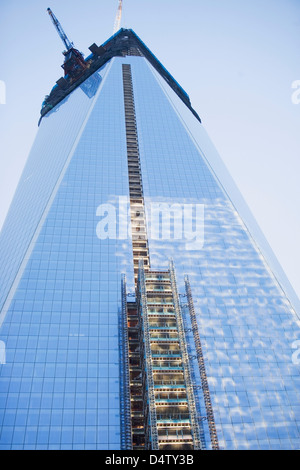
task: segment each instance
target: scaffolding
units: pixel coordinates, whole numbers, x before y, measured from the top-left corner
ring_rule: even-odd
[[[175,274],[172,265],[169,271],[145,271],[143,260],[140,260],[137,290],[137,302],[140,331],[140,349],[142,361],[141,366],[144,397],[145,441],[145,449],[160,450],[185,450],[202,448],[196,408],[183,324],[176,288]]]
[[[137,303],[135,301],[127,302],[128,343],[129,359],[129,378],[130,402],[131,416],[129,417],[131,425],[131,431],[132,449],[137,450],[145,450],[144,400],[144,393],[145,383],[143,382],[142,365],[142,354],[140,336],[140,319],[139,319]]]
[[[145,416],[149,415],[149,421],[145,423],[146,428],[145,432],[146,448],[153,450],[159,450],[158,438],[157,419],[155,403],[155,388],[152,364],[151,346],[147,302],[147,296],[145,274],[143,260],[140,260],[139,271],[138,290],[139,288],[138,304],[141,320],[140,325],[144,333],[141,337],[143,349],[143,355],[144,359],[143,368],[143,372],[147,386],[147,393],[146,402],[148,406],[145,412]]]
[[[188,276],[185,276],[185,285],[187,298],[190,317],[194,339],[195,346],[201,380],[204,399],[209,429],[212,446],[212,450],[219,450],[219,446],[213,411],[208,382],[206,373],[205,364],[200,337],[192,295],[190,284]]]
[[[192,378],[188,353],[187,350],[187,344],[185,336],[184,327],[180,306],[178,293],[174,266],[173,261],[170,261],[170,274],[172,289],[174,304],[177,320],[180,342],[183,359],[185,380],[188,398],[189,408],[194,445],[194,449],[200,449],[202,448],[200,431],[198,423],[198,417],[195,399],[194,394]]]
[[[185,311],[189,306],[181,300],[184,296],[186,299],[186,294],[179,294],[180,303],[182,314],[183,324],[186,335],[187,343],[187,350],[191,366],[191,379],[192,379],[196,408],[198,416],[198,422],[200,433],[201,444],[203,450],[207,448],[206,443],[204,427],[204,422],[207,421],[207,417],[204,415],[202,415],[201,402],[200,398],[202,390],[202,385],[200,385],[195,373],[195,369],[193,363],[197,358],[195,354],[191,343],[191,339],[188,335],[192,330],[189,326],[186,315]]]
[[[119,339],[120,345],[120,379],[121,377],[120,385],[120,403],[121,431],[121,450],[131,450],[132,448],[131,404],[130,397],[130,383],[129,360],[128,324],[127,317],[127,313],[128,309],[127,304],[126,281],[126,276],[122,274],[122,283],[121,287],[122,297],[122,307],[120,319],[120,335]]]

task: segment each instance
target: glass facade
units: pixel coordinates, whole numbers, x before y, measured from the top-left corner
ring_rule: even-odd
[[[6,359],[0,366],[0,449],[119,449],[121,445],[119,324],[122,305],[121,276],[126,273],[129,292],[134,290],[132,243],[127,231],[126,236],[109,229],[118,218],[120,198],[129,199],[129,192],[122,68],[123,63],[131,66],[138,138],[148,234],[151,269],[164,270],[173,258],[180,292],[184,304],[184,276],[189,275],[220,447],[226,449],[298,449],[300,440],[300,366],[293,363],[293,343],[300,338],[299,320],[252,232],[250,232],[222,180],[201,125],[173,91],[167,89],[161,78],[144,57],[114,57],[44,117],[1,235],[0,340],[5,346]],[[170,237],[154,233],[153,209],[159,203],[170,212]],[[108,237],[99,236],[99,220],[113,208],[104,227]],[[181,211],[181,237],[176,230],[175,209]],[[203,421],[206,447],[211,448],[208,425]],[[192,333],[188,333],[190,356],[196,354]],[[195,384],[201,385],[196,362],[193,371]],[[188,311],[183,304],[187,331],[190,332]],[[200,390],[201,411],[206,414]],[[126,212],[123,220],[131,219]]]
[[[124,262],[130,269],[130,247],[118,246],[119,240],[108,239],[100,241],[96,235],[97,207],[117,195],[128,195],[127,163],[123,103],[123,90],[118,67],[111,64],[108,78],[104,75],[96,96],[90,99],[80,87],[56,110],[42,120],[37,140],[31,154],[8,219],[2,233],[1,246],[9,254],[14,242],[11,236],[14,229],[11,221],[20,224],[19,213],[26,212],[25,217],[30,217],[24,231],[16,228],[20,247],[18,257],[26,256],[29,238],[40,220],[44,219],[39,234],[33,235],[34,243],[12,300],[2,324],[0,336],[6,347],[6,364],[0,365],[1,380],[0,391],[0,449],[118,449],[120,445],[118,317],[121,303],[121,273]],[[36,159],[43,173],[35,175],[37,182],[25,188],[21,187],[31,171],[36,171]],[[47,213],[42,213],[50,197],[52,201]],[[39,197],[37,191],[46,193]],[[7,283],[12,282],[7,273]],[[1,291],[6,285],[3,281]]]
[[[149,245],[152,270],[167,266],[168,258],[174,259],[179,285],[184,294],[184,275],[188,274],[192,290],[206,365],[220,447],[224,449],[299,449],[300,427],[300,390],[299,365],[293,363],[293,344],[299,337],[299,319],[234,206],[209,166],[209,154],[204,155],[195,143],[175,109],[181,105],[173,93],[173,104],[169,100],[146,63],[134,58],[136,72],[134,76],[136,107],[145,200],[150,214],[152,205],[158,201],[167,203],[171,208],[173,203],[195,206],[199,204],[204,205],[204,242],[200,249],[190,244],[182,229],[182,239],[155,239],[150,236]]]

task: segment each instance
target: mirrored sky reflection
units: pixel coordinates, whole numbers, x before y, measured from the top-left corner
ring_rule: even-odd
[[[211,173],[154,78],[149,75],[145,63],[132,59],[139,71],[134,79],[141,160],[146,207],[151,199],[160,197],[162,201],[179,197],[196,199],[205,206],[205,243],[200,251],[187,251],[181,241],[171,244],[149,238],[151,268],[157,269],[166,266],[168,258],[174,259],[180,292],[184,292],[184,275],[188,274],[190,280],[206,362],[207,371],[221,447],[228,449],[257,448],[296,448],[299,444],[299,366],[292,364],[292,342],[299,337],[299,323],[296,315],[232,204]],[[180,106],[173,95],[175,106]]]

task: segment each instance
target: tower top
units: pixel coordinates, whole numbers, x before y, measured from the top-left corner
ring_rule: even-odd
[[[122,28],[99,47],[94,43],[89,48],[92,54],[84,60],[85,64],[83,73],[74,78],[67,75],[67,76],[60,78],[43,103],[41,111],[41,117],[43,117],[69,94],[90,76],[114,57],[137,56],[144,57],[162,77],[192,112],[197,119],[201,122],[200,118],[196,112],[192,107],[189,96],[163,65],[150,50],[145,44],[136,34],[132,29],[124,29]]]

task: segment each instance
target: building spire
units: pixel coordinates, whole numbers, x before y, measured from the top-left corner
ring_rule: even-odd
[[[119,2],[117,14],[115,20],[113,34],[115,34],[120,28],[121,21],[122,15],[122,6],[123,0],[119,0]]]

